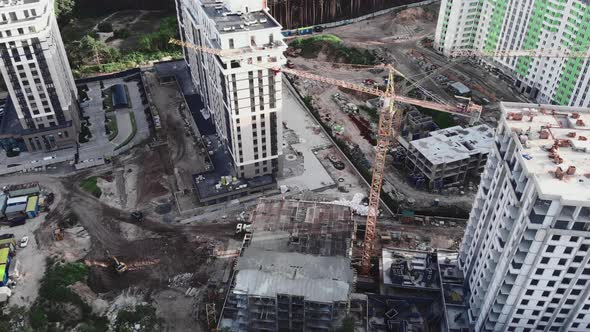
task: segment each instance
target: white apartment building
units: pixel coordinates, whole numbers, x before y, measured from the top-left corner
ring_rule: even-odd
[[[237,176],[249,178],[270,174],[279,175],[282,170],[282,87],[281,74],[275,72],[272,68],[279,68],[287,62],[283,54],[286,49],[279,23],[269,14],[264,0],[227,0],[223,1],[187,0],[176,0],[182,41],[202,47],[212,48],[225,51],[219,56],[202,52],[189,47],[184,48],[185,59],[190,69],[193,80],[215,122],[217,132],[228,148],[232,156]]]
[[[54,12],[54,0],[0,0],[0,52],[1,56],[0,69],[7,87],[22,129],[22,136],[29,151],[45,151],[74,146],[76,145],[79,128],[79,112],[76,88]]]
[[[546,1],[539,0],[442,0],[435,38],[435,49],[449,57],[457,49],[473,49],[483,51],[512,50],[563,50],[587,52],[590,47],[590,2],[583,0]],[[590,61],[584,58],[516,57],[505,57],[485,58],[481,57],[481,62],[499,70],[513,79],[516,87],[523,93],[541,103],[586,107],[590,106],[590,76],[588,72]]]
[[[590,109],[536,104],[501,103],[502,116],[492,151],[489,156],[460,249],[459,264],[464,273],[469,296],[469,314],[476,331],[590,331],[590,139]]]

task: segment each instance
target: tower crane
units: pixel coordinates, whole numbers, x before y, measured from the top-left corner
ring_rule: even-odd
[[[380,195],[385,169],[385,162],[390,144],[395,121],[395,136],[399,135],[402,119],[402,111],[395,109],[395,102],[403,103],[426,108],[470,118],[472,124],[479,120],[482,111],[482,107],[473,103],[469,99],[467,104],[448,105],[401,96],[395,93],[394,80],[396,71],[392,65],[383,66],[390,72],[385,91],[373,87],[369,87],[341,80],[334,79],[294,69],[277,67],[274,63],[258,64],[249,63],[249,64],[271,70],[276,74],[283,73],[340,87],[381,97],[383,106],[378,123],[376,154],[373,165],[372,179],[370,185],[370,191],[364,243],[363,246],[361,266],[361,274],[366,276],[370,275],[371,263],[371,258],[373,251],[373,244],[376,234],[376,227],[379,211]],[[169,43],[193,49],[208,54],[220,56],[233,56],[246,53],[242,50],[223,50],[203,47],[187,42],[171,39]]]

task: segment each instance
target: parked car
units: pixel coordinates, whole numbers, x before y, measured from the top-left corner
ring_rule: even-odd
[[[23,248],[27,247],[29,240],[28,236],[25,236],[20,240],[19,245],[22,249]]]

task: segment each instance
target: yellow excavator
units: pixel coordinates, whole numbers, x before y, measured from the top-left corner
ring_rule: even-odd
[[[118,274],[121,274],[127,271],[128,270],[128,266],[124,262],[120,261],[113,255],[112,256],[108,250],[106,252],[107,257],[111,259],[113,267]]]

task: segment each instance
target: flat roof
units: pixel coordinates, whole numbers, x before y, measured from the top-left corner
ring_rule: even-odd
[[[39,185],[33,185],[25,188],[15,189],[9,189],[8,193],[10,197],[28,196],[33,194],[37,194],[41,191]]]
[[[326,303],[347,301],[354,278],[354,273],[351,267],[351,259],[344,257],[335,257],[317,256],[294,253],[274,252],[261,249],[248,247],[238,261],[236,278],[233,293],[238,294],[246,294],[251,296],[274,297],[278,294],[286,294],[305,297],[307,301]]]
[[[38,196],[30,196],[27,202],[26,209],[27,212],[36,210],[38,206],[38,202],[39,198]]]
[[[460,82],[456,82],[450,85],[460,94],[465,94],[471,92],[471,91],[467,86]]]
[[[221,34],[245,31],[252,31],[280,27],[274,19],[265,11],[252,11],[247,13],[239,12],[232,12],[225,4],[217,2],[209,2],[202,5],[203,10],[209,18],[215,22],[217,29]]]
[[[10,249],[8,248],[2,248],[4,249],[0,249],[0,264],[3,264],[7,262],[9,254],[10,254]]]
[[[502,122],[516,137],[515,142],[517,146],[517,158],[525,173],[533,179],[541,199],[560,199],[569,201],[573,203],[588,206],[590,198],[590,109],[549,105],[514,103],[501,103]],[[575,174],[564,175],[562,179],[557,178],[555,174],[559,166],[565,174],[571,165],[575,167]],[[557,142],[559,146],[553,152],[549,151]],[[555,157],[561,158],[558,165]],[[553,153],[554,157],[549,156]]]
[[[8,206],[5,211],[5,214],[9,214],[18,212],[22,212],[26,211],[27,204],[25,203],[24,203],[16,205]]]
[[[0,194],[0,213],[3,212],[6,207],[7,200],[8,196],[4,194]]]
[[[429,252],[398,249],[384,248],[382,251],[382,264],[383,268],[382,275],[383,284],[398,287],[416,288],[423,289],[439,290],[438,269],[436,256]],[[405,265],[404,273],[398,276],[404,281],[400,282],[396,282],[392,276],[391,269],[392,265]],[[431,278],[428,282],[425,278],[427,273],[432,271]]]
[[[7,199],[7,203],[6,204],[10,206],[11,205],[13,205],[26,204],[28,200],[28,196],[19,196],[17,197],[12,197]]]
[[[411,141],[410,144],[431,163],[435,165],[450,163],[469,158],[472,154],[489,153],[494,141],[494,129],[484,124],[466,128],[460,126],[456,126],[431,132],[429,137]]]
[[[326,256],[350,256],[354,227],[354,222],[351,209],[345,206],[315,202],[300,201],[294,200],[264,199],[259,201],[250,219],[253,233],[250,246],[268,250],[303,253]]]

